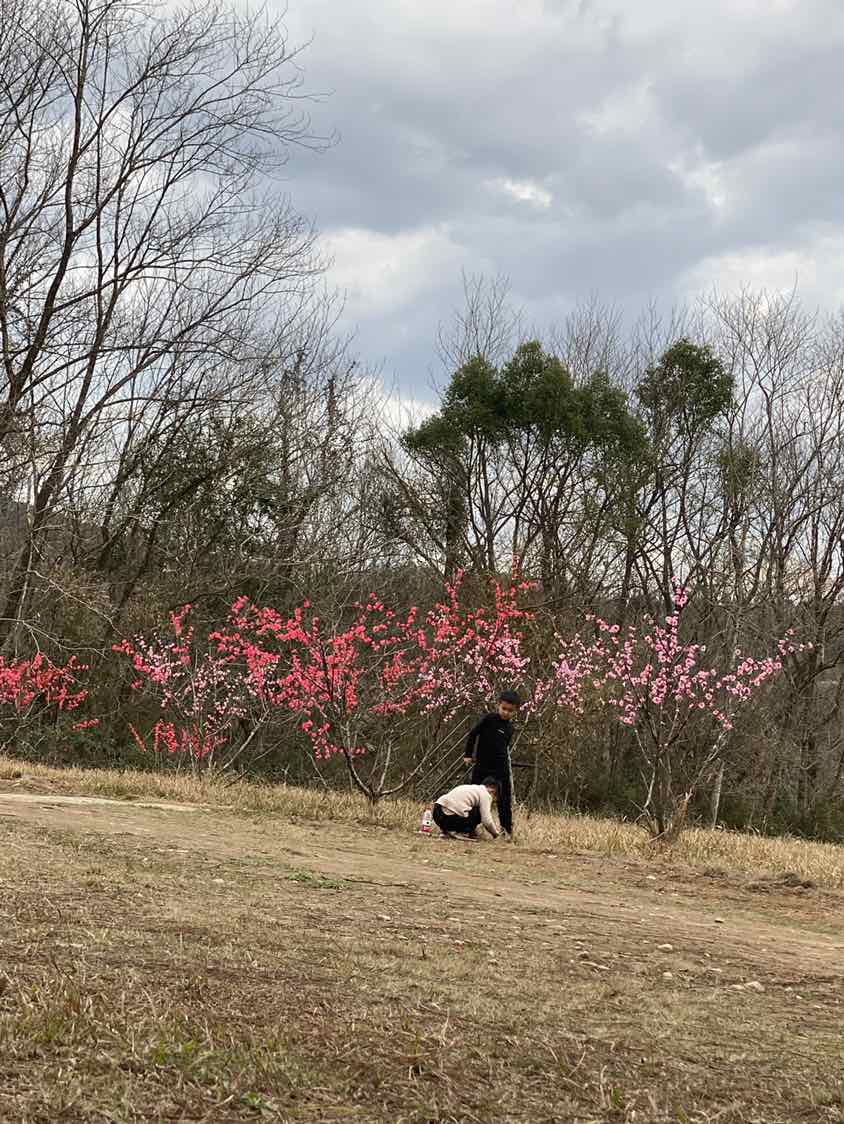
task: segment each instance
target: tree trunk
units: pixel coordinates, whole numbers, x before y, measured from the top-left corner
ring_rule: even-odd
[[[724,762],[720,761],[718,765],[710,800],[710,825],[714,830],[717,826],[720,809],[724,772]]]

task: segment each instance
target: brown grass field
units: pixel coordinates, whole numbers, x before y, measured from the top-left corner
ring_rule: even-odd
[[[225,789],[210,782],[163,775],[49,770],[0,758],[0,1120],[31,1124],[58,1121],[339,1121],[399,1124],[654,1122],[745,1124],[844,1120],[844,848],[715,832],[689,832],[672,851],[655,851],[634,827],[597,820],[538,816],[522,819],[515,843],[445,844],[416,835],[419,807],[395,803],[373,814],[354,798],[243,784]]]

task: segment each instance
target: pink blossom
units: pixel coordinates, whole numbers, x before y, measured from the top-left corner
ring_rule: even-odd
[[[646,618],[646,630],[640,637],[634,625],[622,630],[593,615],[585,620],[594,625],[595,635],[588,641],[578,635],[568,638],[558,637],[558,653],[542,695],[578,714],[583,712],[585,688],[596,697],[599,705],[609,706],[625,726],[640,728],[661,747],[675,743],[681,737],[692,714],[712,721],[727,731],[732,729],[732,708],[749,701],[754,693],[783,669],[783,656],[798,649],[788,638],[777,642],[777,657],[752,658],[735,649],[735,669],[719,672],[717,668],[700,666],[706,646],[681,641],[679,634],[682,613],[689,600],[686,591],[674,581],[674,607],[661,624]]]
[[[129,658],[137,675],[132,688],[155,697],[164,716],[144,738],[136,729],[131,734],[139,746],[157,752],[186,752],[198,760],[230,742],[237,720],[272,713],[292,713],[317,756],[324,758],[339,752],[358,754],[366,750],[370,716],[382,719],[441,711],[448,718],[462,708],[486,703],[497,682],[519,683],[527,673],[530,661],[523,653],[520,625],[533,617],[518,605],[519,594],[533,587],[527,581],[493,586],[494,613],[461,605],[462,575],[444,588],[445,597],[424,614],[415,606],[400,615],[373,593],[346,626],[326,630],[307,600],[285,619],[272,608],[256,606],[243,596],[233,603],[227,624],[198,645],[191,626],[189,607],[171,616],[172,639],[162,636],[121,641],[113,650]],[[352,734],[351,745],[341,731]]]
[[[40,653],[28,659],[8,661],[0,655],[0,704],[10,708],[18,718],[32,713],[35,709],[55,707],[57,711],[73,711],[78,709],[88,696],[88,691],[79,685],[79,676],[88,670],[88,666],[78,663],[75,657],[71,657],[64,666],[55,663]]]

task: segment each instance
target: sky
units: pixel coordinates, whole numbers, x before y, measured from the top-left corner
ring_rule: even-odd
[[[840,90],[844,21],[843,0],[289,0],[285,20],[292,42],[311,41],[301,57],[307,89],[327,94],[311,111],[316,130],[338,132],[338,143],[322,154],[297,153],[286,168],[283,188],[320,229],[332,261],[328,280],[345,294],[344,326],[355,331],[355,352],[403,395],[425,401],[443,376],[434,345],[437,327],[460,301],[462,273],[506,276],[527,321],[547,328],[592,295],[615,304],[631,318],[653,300],[667,308],[714,289],[733,292],[744,286],[798,292],[805,303],[837,309],[844,301],[844,105]]]

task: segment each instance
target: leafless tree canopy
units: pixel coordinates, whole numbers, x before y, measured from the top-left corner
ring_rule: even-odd
[[[304,112],[296,53],[266,15],[200,2],[181,8],[112,0],[21,4],[4,0],[0,25],[0,332],[3,359],[0,410],[0,462],[10,497],[28,505],[31,528],[9,577],[0,634],[8,640],[26,615],[41,540],[72,479],[78,489],[121,489],[137,446],[150,441],[161,452],[167,440],[216,410],[229,413],[267,393],[268,372],[282,368],[301,352],[300,369],[326,354],[313,279],[320,269],[311,228],[280,195],[270,176],[292,145],[314,143]],[[116,500],[105,498],[107,518]]]

